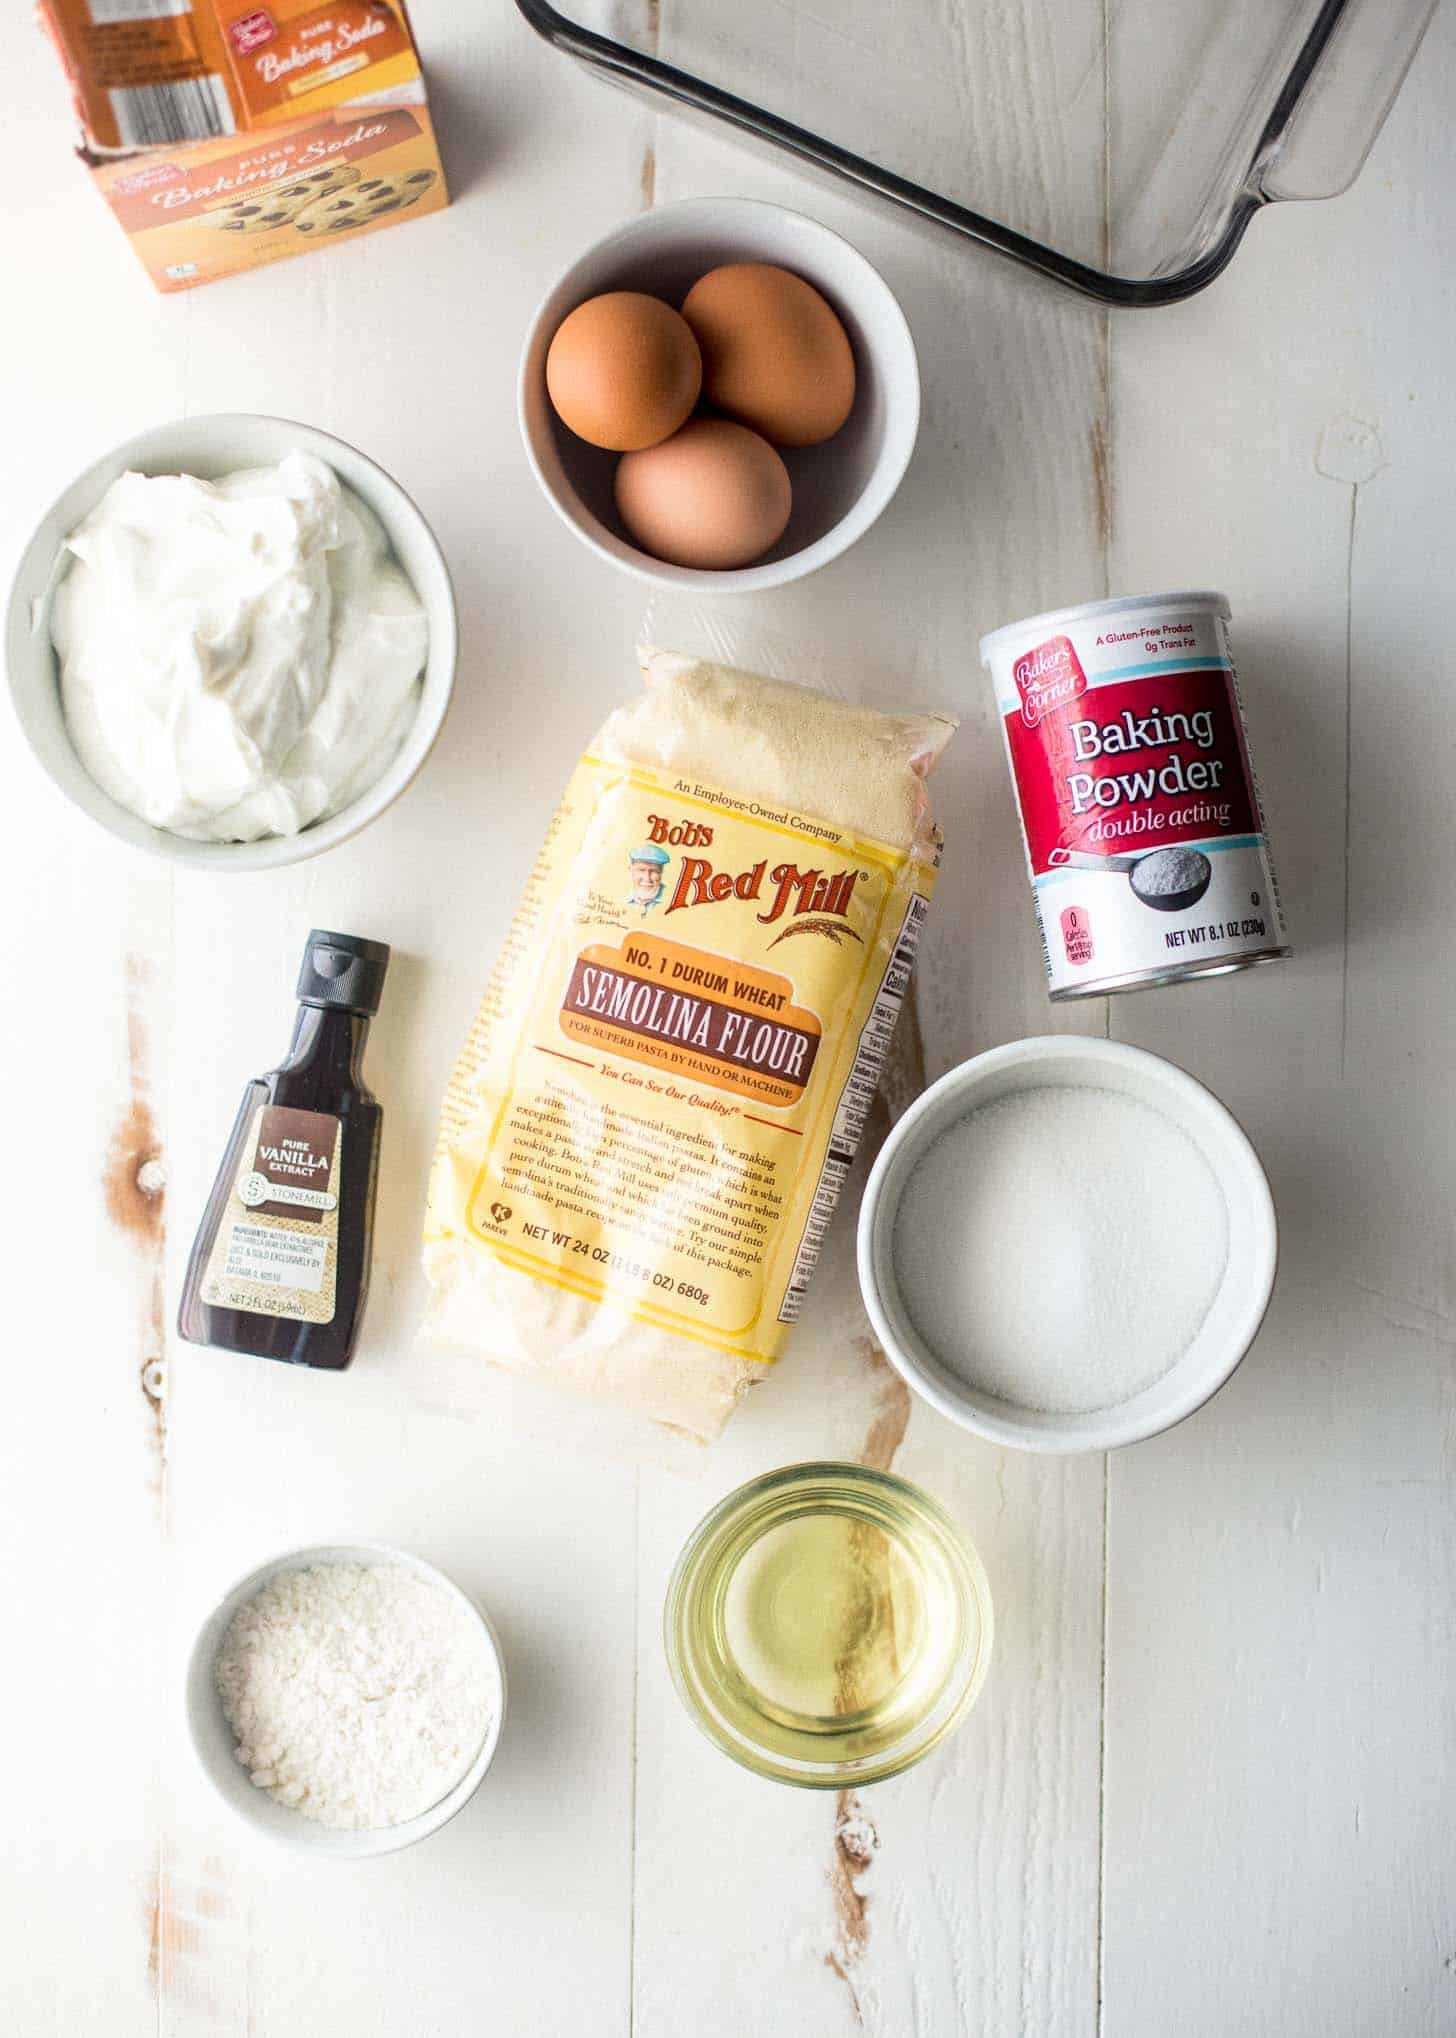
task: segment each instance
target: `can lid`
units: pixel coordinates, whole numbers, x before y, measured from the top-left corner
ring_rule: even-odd
[[[389,945],[366,938],[315,928],[307,939],[297,987],[298,1002],[315,1007],[341,1008],[373,1017],[379,1007],[390,955]]]
[[[1227,618],[1232,614],[1226,594],[1211,590],[1180,590],[1173,592],[1103,599],[1045,612],[999,627],[980,638],[979,651],[983,664],[989,663],[994,650],[1010,638],[1053,632],[1060,627],[1096,618],[1166,609],[1215,612]]]

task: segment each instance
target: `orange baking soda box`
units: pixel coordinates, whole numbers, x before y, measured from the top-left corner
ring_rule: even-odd
[[[417,53],[403,0],[340,0],[330,6],[287,0],[251,7],[234,0],[39,0],[38,13],[65,65],[82,131],[80,154],[158,289],[182,290],[444,208],[448,197]]]

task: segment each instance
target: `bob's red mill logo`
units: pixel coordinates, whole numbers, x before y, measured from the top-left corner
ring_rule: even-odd
[[[1015,661],[1013,674],[1021,700],[1021,715],[1026,726],[1033,728],[1052,710],[1086,692],[1088,684],[1085,673],[1071,640],[1064,635],[1057,635]]]
[[[792,861],[773,864],[766,858],[739,872],[717,870],[707,857],[683,856],[666,913],[734,898],[763,905],[756,917],[763,925],[775,922],[787,913],[848,917],[855,886],[868,874],[858,868],[830,872],[818,867],[802,868]],[[668,817],[648,815],[648,839],[652,844],[695,848],[712,846],[713,832],[710,823],[672,822]]]

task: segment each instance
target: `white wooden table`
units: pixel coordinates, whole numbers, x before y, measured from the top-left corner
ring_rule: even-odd
[[[345,849],[281,874],[206,883],[120,852],[59,800],[12,736],[3,753],[5,1378],[0,2029],[14,2038],[529,2036],[533,2038],[952,2038],[952,2034],[1367,2038],[1455,2032],[1456,1311],[1451,629],[1456,15],[1440,14],[1366,173],[1344,200],[1264,217],[1224,281],[1180,310],[1111,318],[606,93],[538,45],[510,10],[416,0],[457,199],[443,216],[180,298],[155,299],[68,151],[68,115],[52,56],[22,25],[6,42],[6,550],[79,466],[138,427],[183,411],[253,407],[313,420],[373,452],[419,499],[455,565],[465,638],[455,708],[427,775],[386,818]],[[888,274],[918,334],[928,400],[919,456],[890,515],[848,561],[758,606],[755,624],[965,719],[938,786],[950,847],[918,985],[925,1074],[1003,1039],[1057,1027],[1106,1032],[1173,1055],[1228,1101],[1262,1150],[1283,1220],[1283,1267],[1268,1327],[1230,1388],[1178,1432],[1115,1457],[1048,1462],[978,1446],[908,1399],[866,1340],[845,1213],[792,1355],[692,1483],[541,1448],[424,1391],[408,1345],[422,1302],[415,1240],[437,1095],[559,784],[605,707],[631,689],[640,591],[583,552],[535,493],[514,436],[513,366],[528,309],[573,252],[645,203],[730,189],[787,199],[844,228]],[[975,642],[982,629],[1055,602],[1190,583],[1228,588],[1298,960],[1245,978],[1056,1011],[1044,998],[1008,791]],[[978,1711],[940,1756],[853,1802],[771,1787],[721,1759],[677,1708],[658,1643],[663,1583],[691,1522],[741,1477],[807,1455],[860,1455],[920,1479],[956,1509],[980,1544],[997,1595],[997,1661]],[[272,1853],[231,1820],[194,1771],[180,1725],[179,1671],[195,1622],[230,1579],[276,1548],[343,1535],[393,1539],[449,1567],[492,1607],[509,1654],[514,1706],[495,1771],[466,1815],[413,1853],[344,1870]],[[373,1303],[354,1371],[331,1378],[178,1346],[171,1331],[181,1268],[242,1082],[284,1047],[301,938],[317,922],[388,938],[396,956],[369,1063],[388,1116]],[[166,1192],[137,1184],[160,1155]]]

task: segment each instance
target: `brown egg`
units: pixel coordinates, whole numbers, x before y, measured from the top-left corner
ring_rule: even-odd
[[[777,445],[799,447],[819,444],[841,429],[853,406],[856,379],[853,353],[843,325],[824,297],[802,278],[774,265],[739,262],[714,269],[696,283],[683,304],[683,316],[696,335],[703,363],[703,392],[710,403],[753,427]]]
[[[701,387],[701,361],[696,340],[680,314],[662,300],[640,292],[616,291],[594,297],[573,310],[559,326],[549,348],[546,365],[547,388],[556,413],[574,433],[597,447],[624,452],[651,447],[674,433],[694,409]]]
[[[616,469],[615,495],[618,511],[631,536],[649,553],[669,563],[698,569],[723,570],[748,566],[772,547],[786,528],[792,504],[789,474],[777,452],[757,433],[725,419],[693,419],[662,445],[625,454]]]

